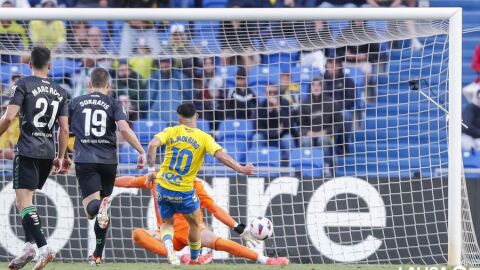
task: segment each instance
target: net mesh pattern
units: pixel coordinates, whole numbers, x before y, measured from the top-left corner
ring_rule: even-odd
[[[251,162],[259,169],[255,177],[238,176],[207,154],[199,176],[205,181],[208,193],[239,222],[247,223],[254,217],[265,216],[273,221],[275,234],[256,250],[271,256],[285,256],[296,263],[384,263],[445,264],[447,259],[447,192],[448,140],[447,117],[442,108],[448,108],[448,21],[211,21],[175,22],[159,21],[9,21],[16,32],[0,33],[1,75],[4,94],[17,77],[29,75],[28,52],[33,45],[48,46],[54,52],[50,75],[74,97],[86,93],[90,72],[97,66],[108,68],[112,76],[112,93],[128,110],[132,127],[145,148],[156,133],[177,123],[176,108],[183,101],[193,101],[199,113],[198,127],[213,136],[231,156],[242,163]],[[73,173],[68,177],[52,177],[35,199],[49,243],[58,251],[58,258],[64,261],[81,261],[91,254],[95,245],[92,223],[88,223],[82,208],[79,189]],[[105,259],[115,262],[159,262],[164,260],[132,244],[132,228],[156,229],[154,202],[149,190],[134,188],[115,188],[112,206],[112,222],[106,246]],[[4,158],[0,217],[0,259],[7,260],[18,254],[22,246],[23,233],[20,219],[14,207],[14,194],[11,188],[12,163]],[[479,252],[471,217],[466,186],[462,181],[463,261],[467,264],[477,264]],[[136,152],[119,138],[119,175],[141,175],[146,173],[135,170]],[[208,213],[204,221],[220,236],[240,241],[239,237]],[[246,260],[215,251],[215,259],[242,263]]]

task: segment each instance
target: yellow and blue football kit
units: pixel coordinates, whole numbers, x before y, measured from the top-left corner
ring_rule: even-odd
[[[173,216],[177,212],[187,214],[193,213],[199,206],[199,201],[195,193],[194,187],[194,183],[196,176],[204,161],[204,157],[206,153],[213,155],[218,151],[222,149],[210,135],[197,128],[191,128],[184,125],[178,125],[178,126],[166,128],[155,136],[159,139],[161,144],[166,146],[165,157],[161,167],[156,177],[158,202],[162,218],[168,218]]]

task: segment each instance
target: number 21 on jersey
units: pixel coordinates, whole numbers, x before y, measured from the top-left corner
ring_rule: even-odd
[[[49,106],[47,99],[42,97],[43,98],[40,98],[36,101],[35,108],[40,109],[40,112],[39,112],[34,116],[33,123],[35,127],[40,128],[47,126],[47,122],[43,122],[42,119],[46,114]],[[50,118],[48,122],[48,129],[52,129],[58,111],[59,105],[59,101],[52,101],[51,104],[53,110],[50,116]]]

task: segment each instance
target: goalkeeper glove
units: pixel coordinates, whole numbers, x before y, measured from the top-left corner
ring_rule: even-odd
[[[245,224],[238,224],[237,226],[233,228],[234,231],[239,234],[242,239],[246,242],[247,247],[252,248],[253,248],[260,244],[260,241],[254,238],[250,230],[246,226]]]

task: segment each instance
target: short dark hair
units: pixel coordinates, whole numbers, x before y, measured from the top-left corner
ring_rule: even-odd
[[[106,87],[110,80],[110,76],[109,72],[106,69],[98,67],[94,69],[91,74],[91,82],[93,87],[100,88]]]
[[[245,68],[243,67],[239,67],[236,74],[236,78],[239,79],[246,79],[247,75],[247,72]]]
[[[185,118],[191,118],[196,114],[196,110],[194,104],[191,102],[187,102],[183,103],[177,107],[177,114]]]
[[[32,66],[36,69],[42,69],[46,67],[50,61],[51,55],[51,53],[49,49],[44,47],[35,47],[32,49],[31,56],[30,60],[32,64]]]

